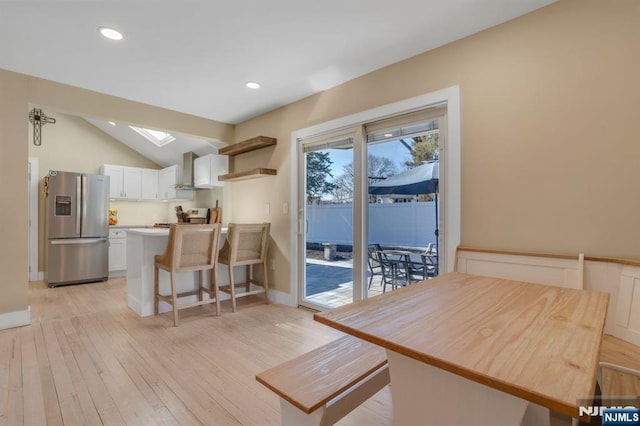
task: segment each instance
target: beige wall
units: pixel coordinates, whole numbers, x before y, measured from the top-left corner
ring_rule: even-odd
[[[28,211],[28,160],[28,147],[26,142],[28,101],[27,78],[16,74],[6,74],[0,70],[0,175],[3,183],[0,187],[0,221],[3,225],[2,240],[0,247],[0,314],[23,310],[27,307],[28,229],[28,215],[17,213]]]
[[[637,213],[640,209],[640,199],[636,196],[640,175],[640,154],[638,108],[640,104],[640,24],[640,2],[633,0],[602,1],[596,0],[562,0],[543,9],[430,52],[393,65],[236,126],[236,142],[259,134],[279,138],[277,147],[236,157],[235,165],[239,170],[259,165],[278,169],[278,177],[232,184],[231,209],[235,219],[263,221],[263,203],[272,202],[272,253],[278,265],[273,282],[278,290],[290,292],[290,222],[296,217],[279,213],[281,204],[289,199],[290,184],[290,132],[336,118],[455,85],[461,87],[462,109],[462,244],[510,249],[572,253],[584,252],[593,255],[639,258],[640,227]]]
[[[231,141],[234,137],[234,128],[230,125],[146,105],[7,71],[0,69],[0,177],[4,183],[0,188],[0,197],[3,207],[0,211],[0,223],[5,224],[3,231],[3,243],[0,247],[0,289],[0,314],[23,311],[28,307],[27,288],[28,215],[16,213],[28,211],[27,167],[30,141],[28,137],[28,112],[31,105],[38,105],[49,111],[136,124],[191,135],[210,140]],[[45,143],[55,125],[46,125],[43,131]]]
[[[640,209],[637,195],[640,122],[636,117],[640,100],[640,55],[640,1],[563,0],[510,22],[408,60],[393,65],[239,125],[233,127],[0,70],[0,144],[2,151],[0,172],[6,182],[26,173],[27,151],[27,111],[29,102],[61,111],[176,131],[211,139],[240,141],[261,134],[278,138],[278,146],[236,157],[234,163],[238,170],[255,165],[278,168],[278,177],[234,183],[225,187],[225,220],[265,220],[264,203],[270,201],[273,243],[270,256],[276,259],[277,270],[272,280],[278,290],[288,292],[292,283],[289,274],[289,226],[292,216],[281,214],[282,203],[288,201],[290,185],[289,139],[292,131],[342,116],[455,85],[462,87],[462,243],[504,248],[639,258],[637,247],[640,235],[636,212]],[[0,313],[26,308],[27,218],[2,208],[0,220],[12,224],[4,235],[12,244],[1,247]],[[27,207],[25,185],[3,185],[0,195],[14,206]]]
[[[37,158],[39,167],[38,176],[40,192],[42,191],[44,178],[50,170],[90,173],[95,174],[99,173],[102,164],[113,164],[158,169],[158,165],[110,136],[81,118],[43,108],[44,113],[56,119],[56,123],[44,126],[41,133],[42,141],[40,146],[29,143],[29,157]],[[120,225],[146,225],[154,223],[152,217],[166,217],[168,210],[167,205],[161,203],[113,202],[112,208],[118,208]],[[45,247],[45,223],[46,199],[40,194],[38,198],[39,222],[39,240],[38,271],[46,270]],[[29,126],[29,142],[33,137],[33,128]]]

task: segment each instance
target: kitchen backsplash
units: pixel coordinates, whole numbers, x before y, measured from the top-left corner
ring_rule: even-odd
[[[175,207],[180,204],[184,210],[195,207],[215,207],[215,201],[219,200],[219,206],[222,207],[222,198],[223,194],[221,189],[213,189],[209,190],[196,190],[195,201],[185,201],[165,203],[161,202],[112,201],[110,203],[110,209],[117,209],[117,226],[141,226],[152,225],[155,223],[174,223],[178,221],[175,212]]]

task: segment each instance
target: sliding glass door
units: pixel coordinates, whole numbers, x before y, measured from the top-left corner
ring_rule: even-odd
[[[367,223],[367,243],[369,259],[368,297],[438,275],[439,207],[439,159],[440,123],[443,118],[421,113],[417,116],[405,116],[400,119],[388,120],[366,126],[367,134],[367,178],[368,182]]]
[[[442,235],[439,163],[443,150],[446,116],[444,108],[432,108],[361,125],[351,129],[298,141],[298,292],[300,305],[322,310],[339,306],[422,280],[431,278],[438,274],[440,243]],[[387,256],[396,262],[393,272],[395,277],[384,276],[380,256]],[[405,263],[404,276],[397,266],[397,260]]]
[[[301,166],[299,196],[299,245],[302,249],[299,254],[300,288],[301,304],[320,309],[335,307],[350,303],[354,300],[354,292],[362,286],[355,283],[354,264],[354,211],[353,207],[354,183],[354,135],[347,133],[303,142],[299,162]]]

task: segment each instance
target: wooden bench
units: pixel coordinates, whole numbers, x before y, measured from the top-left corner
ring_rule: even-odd
[[[337,340],[256,375],[256,380],[280,396],[282,420],[282,425],[332,425],[387,385],[390,381],[385,349],[352,336],[345,336]]]
[[[610,335],[604,335],[600,355],[600,369],[598,373],[598,381],[601,387],[603,395],[611,396],[616,395],[640,395],[640,347]]]

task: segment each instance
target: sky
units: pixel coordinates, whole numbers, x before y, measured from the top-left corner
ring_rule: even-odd
[[[412,159],[408,149],[398,141],[392,141],[390,142],[380,143],[372,145],[368,145],[369,154],[381,157],[391,158],[396,164],[398,174],[406,169],[405,162]],[[353,161],[353,149],[346,150],[338,149],[327,149],[333,162],[332,166],[333,179],[343,173],[343,167]]]

